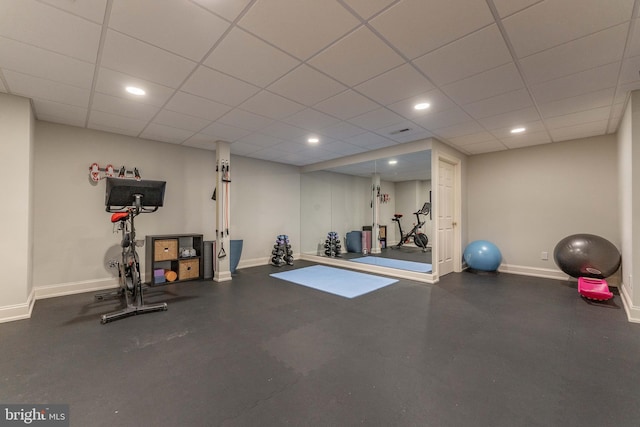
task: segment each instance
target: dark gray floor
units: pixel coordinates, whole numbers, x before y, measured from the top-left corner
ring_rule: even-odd
[[[618,295],[609,306],[591,305],[577,295],[575,287],[565,282],[502,274],[496,275],[450,274],[435,286],[403,281],[355,299],[346,299],[268,277],[277,267],[268,266],[239,270],[231,283],[195,282],[165,286],[148,301],[168,301],[168,312],[150,313],[101,326],[98,315],[114,309],[114,303],[93,303],[91,293],[38,301],[29,320],[0,324],[0,403],[69,403],[72,426],[439,426],[598,426],[637,427],[640,423],[640,325],[628,323]],[[310,264],[296,260],[296,269]]]

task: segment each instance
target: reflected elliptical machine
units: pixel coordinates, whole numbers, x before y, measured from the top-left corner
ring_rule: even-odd
[[[431,203],[426,202],[421,209],[413,213],[416,217],[417,221],[412,230],[405,235],[403,232],[400,219],[404,215],[400,214],[395,214],[391,221],[397,222],[401,238],[398,244],[393,247],[399,248],[409,241],[410,238],[413,237],[414,244],[422,249],[422,253],[427,251],[428,239],[427,235],[420,231],[421,227],[426,223],[419,217],[422,215],[429,215],[431,211]]]

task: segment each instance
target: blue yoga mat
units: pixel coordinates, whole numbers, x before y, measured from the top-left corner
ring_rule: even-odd
[[[380,257],[369,256],[367,257],[363,257],[350,259],[350,261],[379,266],[399,269],[417,272],[429,273],[432,272],[432,264],[386,258]]]
[[[315,289],[348,298],[353,298],[387,286],[397,282],[397,280],[378,276],[341,269],[317,265],[283,272],[271,274],[271,276],[277,278]]]

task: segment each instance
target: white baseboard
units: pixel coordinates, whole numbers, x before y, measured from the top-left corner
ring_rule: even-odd
[[[110,278],[106,279],[102,279],[87,281],[72,282],[59,284],[39,286],[35,287],[35,299],[37,300],[56,297],[88,292],[99,291],[118,287],[117,278]]]
[[[640,323],[640,307],[634,306],[632,302],[631,295],[628,294],[627,286],[623,284],[619,288],[622,302],[629,321],[635,323]]]
[[[559,270],[515,265],[503,264],[499,267],[498,271],[506,273],[524,275],[529,276],[562,280],[569,280],[570,276]]]
[[[271,257],[268,257],[264,258],[258,258],[246,260],[240,260],[238,264],[237,269],[241,269],[246,268],[266,265],[270,263],[270,261]],[[294,260],[296,257],[294,253],[294,255]]]
[[[20,320],[27,319],[31,317],[31,315],[35,301],[35,293],[33,290],[28,297],[26,302],[21,304],[17,304],[8,306],[0,307],[0,323],[10,322]]]

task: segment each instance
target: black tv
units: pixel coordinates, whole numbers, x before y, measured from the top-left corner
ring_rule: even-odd
[[[105,205],[108,211],[112,209],[120,209],[126,207],[151,208],[157,209],[159,207],[163,206],[164,194],[166,185],[166,181],[143,180],[137,181],[137,180],[114,178],[107,178],[106,189]]]

